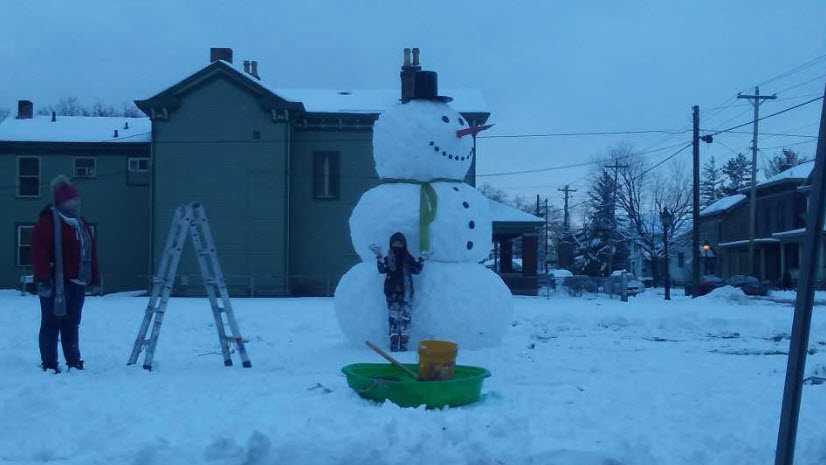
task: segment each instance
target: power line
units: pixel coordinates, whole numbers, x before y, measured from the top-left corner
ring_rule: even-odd
[[[761,86],[770,83],[801,71],[812,66],[819,61],[826,58],[826,53],[815,57],[801,64],[796,66],[789,70],[780,73],[756,84],[756,86]]]
[[[658,134],[663,134],[676,135],[685,133],[688,131],[678,130],[620,130],[616,131],[593,131],[571,132],[560,132],[517,134],[503,134],[483,136],[478,136],[477,139],[513,138],[529,138],[552,137],[587,136],[625,135]]]
[[[542,168],[515,171],[491,173],[477,174],[476,177],[481,177],[504,176],[524,174],[544,172],[581,167],[585,166],[602,164],[604,160],[592,160],[592,161],[563,165],[554,166]],[[676,144],[667,146],[647,151],[637,152],[630,153],[616,158],[618,160],[635,156],[645,155],[658,152],[672,148],[681,144]]]
[[[731,132],[732,130],[747,126],[759,121],[761,121],[787,112],[804,106],[823,99],[823,95],[792,106],[771,114],[757,118],[747,122],[736,125],[726,129],[718,130],[706,135],[714,136],[722,133]]]

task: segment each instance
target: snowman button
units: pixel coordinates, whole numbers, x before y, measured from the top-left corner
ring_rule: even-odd
[[[470,229],[474,229],[475,227],[475,223],[472,219],[470,222],[469,220],[468,226]]]
[[[472,241],[468,241],[466,245],[468,250],[470,250],[472,249],[474,244],[473,243]]]
[[[459,190],[459,188],[454,186],[453,189],[453,190],[458,192]]]
[[[465,208],[469,208],[469,203],[465,201],[466,202],[463,202],[464,209]]]

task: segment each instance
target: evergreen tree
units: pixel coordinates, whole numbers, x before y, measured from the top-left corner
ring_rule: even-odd
[[[787,170],[809,160],[804,157],[800,157],[793,149],[784,148],[780,153],[775,155],[767,164],[765,167],[766,178],[771,177],[783,171]]]
[[[721,170],[717,167],[715,158],[712,156],[703,166],[701,176],[702,178],[700,186],[701,206],[704,207],[709,205],[723,196],[723,180]]]
[[[722,191],[724,195],[731,195],[741,191],[747,188],[751,185],[751,163],[744,154],[740,153],[736,156],[726,161],[721,170],[724,178],[723,181]]]
[[[579,273],[594,276],[607,276],[614,270],[624,268],[628,255],[627,242],[621,233],[623,222],[616,216],[615,199],[615,184],[613,176],[609,171],[602,169],[590,187],[588,193],[588,209],[583,227],[576,235],[575,266]]]

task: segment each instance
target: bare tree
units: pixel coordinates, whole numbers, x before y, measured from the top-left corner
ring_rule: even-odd
[[[144,116],[138,108],[131,102],[123,102],[119,108],[106,103],[99,99],[90,107],[83,105],[77,97],[72,96],[61,98],[56,105],[45,106],[39,109],[37,113],[40,115],[50,115],[54,113],[59,116],[81,116],[104,117],[139,117]]]
[[[60,99],[57,104],[43,107],[40,108],[37,113],[41,115],[49,115],[53,113],[60,116],[89,116],[89,110],[82,105],[77,97],[71,96],[69,97],[65,97]]]
[[[659,283],[659,261],[664,257],[663,244],[663,227],[660,220],[660,212],[667,208],[673,215],[674,219],[672,228],[668,233],[669,246],[675,243],[680,232],[685,230],[690,224],[692,201],[689,177],[685,175],[683,166],[677,163],[668,166],[669,172],[665,174],[658,174],[643,156],[636,155],[631,146],[624,145],[616,147],[609,152],[612,159],[622,159],[627,167],[621,170],[619,176],[617,198],[618,205],[626,219],[629,239],[633,240],[640,252],[643,260],[650,261],[654,281]]]
[[[508,197],[507,193],[503,190],[496,187],[488,183],[485,183],[478,187],[479,192],[486,197],[490,199],[498,202],[503,203],[507,202]]]

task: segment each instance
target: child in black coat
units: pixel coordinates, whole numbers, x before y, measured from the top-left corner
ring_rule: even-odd
[[[407,242],[405,236],[398,231],[390,237],[390,248],[387,256],[382,256],[380,248],[376,245],[370,246],[377,258],[378,273],[385,274],[384,288],[389,314],[390,349],[392,352],[407,351],[408,339],[408,330],[411,319],[410,310],[414,292],[412,276],[421,272],[423,267],[423,258],[414,259],[407,249]]]

